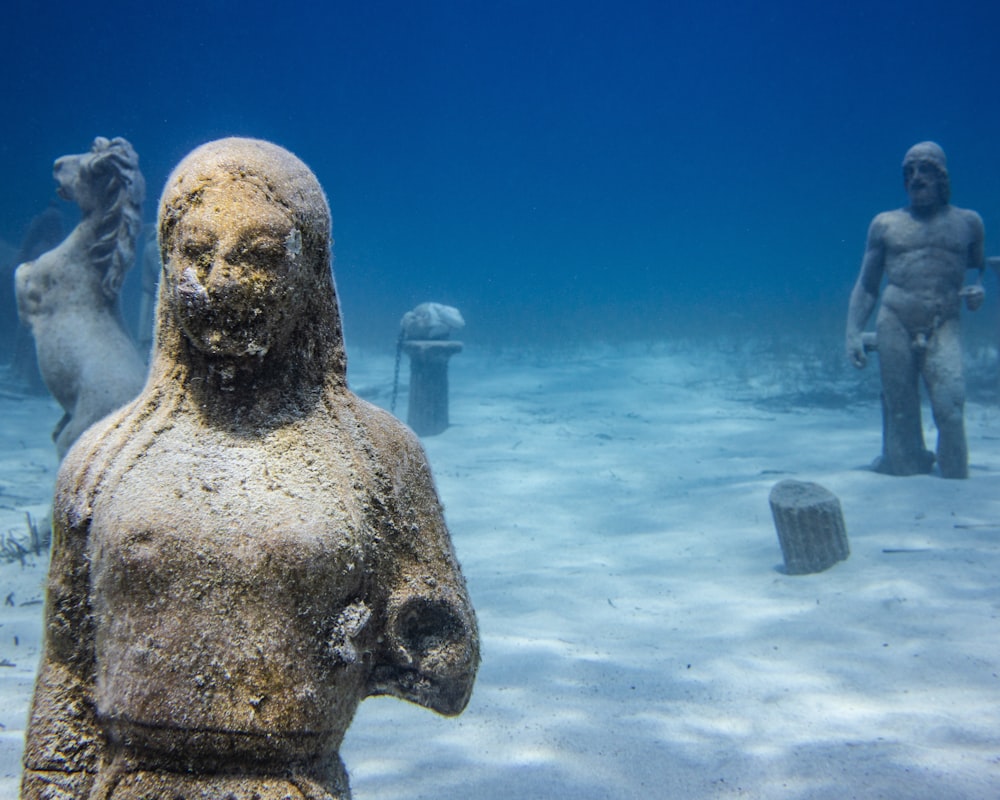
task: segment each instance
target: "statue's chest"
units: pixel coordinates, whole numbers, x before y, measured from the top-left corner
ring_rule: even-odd
[[[371,542],[364,486],[347,455],[327,452],[319,459],[300,449],[284,451],[271,447],[224,447],[218,442],[185,443],[167,438],[154,444],[150,452],[109,483],[94,502],[90,552],[96,576],[112,596],[140,582],[147,585],[151,598],[162,592],[192,591],[203,583],[214,591],[251,596],[267,585],[281,585],[304,598],[317,591],[329,595],[332,584],[348,594],[362,571]]]
[[[930,254],[935,253],[943,254],[960,259],[967,255],[970,239],[968,229],[961,219],[952,214],[945,214],[929,221],[917,220],[907,216],[899,216],[898,223],[888,233],[886,239],[887,248],[890,253],[903,255],[922,253]]]

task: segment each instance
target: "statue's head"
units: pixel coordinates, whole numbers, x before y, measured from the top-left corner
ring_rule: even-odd
[[[926,141],[915,145],[908,150],[902,162],[904,186],[910,197],[911,205],[917,209],[932,208],[950,203],[950,183],[945,152],[936,142]]]
[[[207,143],[192,152],[172,171],[160,202],[159,235],[163,269],[158,316],[160,346],[168,346],[171,335],[181,336],[204,357],[247,362],[271,357],[319,358],[324,344],[342,349],[339,316],[331,271],[330,211],[320,183],[304,163],[283,148],[261,140],[231,138]]]
[[[138,157],[130,142],[120,137],[112,139],[96,137],[89,152],[63,156],[54,161],[53,175],[57,183],[57,192],[61,198],[77,203],[85,215],[94,210],[109,206],[116,201],[122,191],[131,193],[131,201],[140,205],[144,197],[145,182],[138,166]]]
[[[433,302],[426,302],[420,304],[403,316],[400,324],[400,333],[405,340],[448,340],[452,331],[462,329],[465,325],[464,319],[457,308]]]

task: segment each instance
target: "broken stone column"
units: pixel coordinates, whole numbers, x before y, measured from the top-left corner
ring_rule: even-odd
[[[462,342],[447,340],[403,340],[402,347],[410,359],[410,376],[407,423],[415,433],[421,436],[435,435],[443,432],[449,425],[448,359],[463,349]]]
[[[795,575],[820,572],[849,557],[849,546],[841,506],[838,498],[825,488],[815,483],[784,479],[772,488],[769,500],[787,573]]]

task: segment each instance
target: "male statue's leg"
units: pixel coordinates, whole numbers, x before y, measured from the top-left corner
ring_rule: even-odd
[[[918,365],[920,356],[914,349],[911,337],[891,312],[879,315],[877,330],[879,361],[884,403],[884,435],[882,463],[878,467],[879,471],[889,474],[902,476],[928,473],[932,467],[934,458],[927,450],[924,442],[921,418]]]
[[[942,476],[946,478],[963,479],[968,477],[968,453],[964,422],[965,387],[962,367],[958,320],[948,322],[941,326],[929,343],[924,368],[924,378],[929,392],[934,418],[938,431],[937,457]]]

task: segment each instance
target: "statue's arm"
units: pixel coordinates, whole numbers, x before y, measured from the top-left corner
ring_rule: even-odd
[[[36,683],[25,743],[21,800],[75,800],[87,797],[104,749],[104,740],[96,722],[93,695],[94,662],[93,653],[93,628],[89,602],[89,570],[86,549],[88,522],[72,525],[68,515],[59,511],[61,493],[57,491],[50,570],[47,590],[43,654]]]
[[[885,265],[884,222],[881,215],[873,220],[870,226],[860,272],[851,294],[848,311],[846,330],[846,348],[849,359],[859,368],[865,366],[867,361],[862,337],[862,333],[876,305]]]
[[[383,572],[390,577],[384,608],[384,630],[370,678],[368,695],[390,694],[447,715],[459,714],[469,701],[479,661],[479,643],[476,617],[452,545],[427,462],[421,447],[410,434],[392,449],[400,458],[392,471],[394,509]]]
[[[969,310],[974,311],[981,307],[985,297],[985,290],[982,283],[982,278],[986,265],[984,239],[984,227],[981,217],[975,211],[967,211],[971,235],[969,247],[968,268],[978,271],[974,282],[962,289],[962,293]]]

